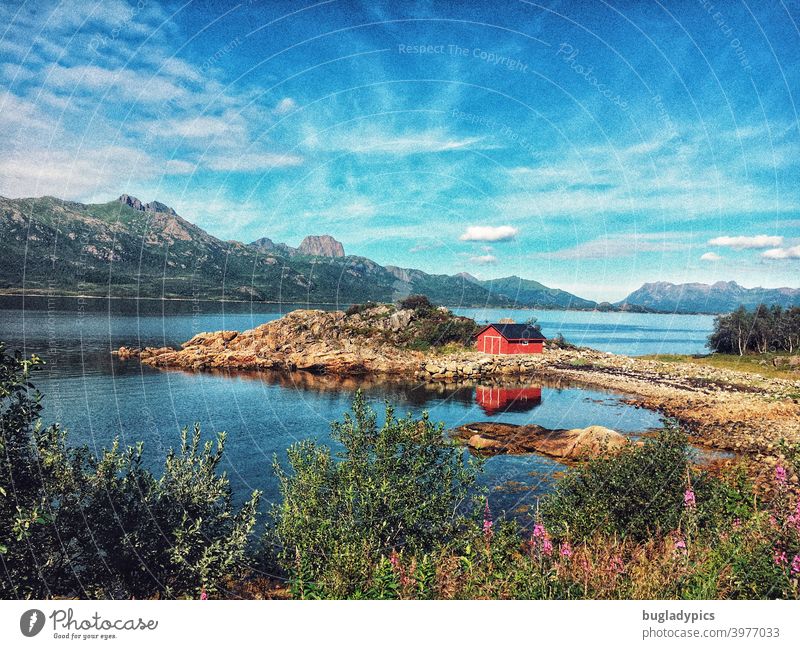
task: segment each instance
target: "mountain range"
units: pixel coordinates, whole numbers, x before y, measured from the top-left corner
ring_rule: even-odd
[[[537,283],[514,278],[485,282],[456,275],[434,275],[419,270],[381,265],[364,257],[347,255],[342,244],[329,235],[307,236],[297,249],[264,237],[250,243],[220,240],[178,215],[173,209],[157,201],[146,203],[125,193],[116,200],[101,204],[86,204],[49,197],[16,199],[0,198],[0,289],[10,292],[24,288],[27,293],[105,295],[120,297],[161,297],[345,304],[370,300],[391,301],[413,293],[423,293],[436,303],[459,306],[592,308],[595,303]]]
[[[675,284],[667,282],[659,282],[647,283],[616,304],[620,309],[632,305],[651,310],[674,313],[727,313],[742,305],[751,309],[761,304],[779,305],[785,308],[800,304],[800,289],[786,288],[745,288],[733,281],[725,282],[721,281],[713,284],[693,283]]]
[[[584,299],[562,290],[516,276],[482,281],[470,274],[440,275],[389,265],[383,266],[368,258],[346,254],[343,244],[327,234],[307,236],[297,248],[263,237],[250,243],[220,240],[176,213],[172,208],[158,201],[146,203],[125,193],[115,201],[99,204],[84,204],[51,197],[12,199],[0,197],[0,290],[8,293],[24,289],[27,294],[91,295],[123,297],[157,297],[344,304],[368,301],[392,301],[414,293],[423,293],[436,303],[452,306],[523,307],[563,309],[726,313],[741,304],[752,307],[759,303],[800,304],[800,289],[746,289],[733,282],[719,282],[714,285],[649,283],[615,304]]]

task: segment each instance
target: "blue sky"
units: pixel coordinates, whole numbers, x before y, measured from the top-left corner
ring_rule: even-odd
[[[1,2],[0,13],[0,196],[54,196],[99,203],[126,192],[145,200],[160,200],[220,238],[250,241],[263,235],[295,245],[307,234],[332,233],[350,253],[437,273],[470,272],[484,279],[516,274],[596,299],[619,299],[645,281],[737,281],[747,286],[800,286],[800,143],[798,115],[800,12],[797,2],[744,3],[701,0],[670,2],[346,2],[338,1],[157,3],[147,0],[112,0],[104,2]]]

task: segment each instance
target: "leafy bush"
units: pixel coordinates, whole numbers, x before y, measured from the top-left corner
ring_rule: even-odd
[[[428,552],[449,542],[464,524],[461,513],[467,502],[468,491],[475,481],[478,463],[464,459],[464,453],[444,436],[442,426],[433,424],[426,415],[417,421],[410,416],[398,419],[387,404],[384,423],[379,427],[375,413],[360,394],[356,393],[350,414],[332,425],[332,436],[343,448],[336,455],[328,448],[306,441],[293,445],[288,452],[289,472],[274,461],[283,501],[273,511],[274,526],[271,532],[278,547],[278,561],[296,584],[299,578],[306,589],[311,582],[330,596],[346,596],[361,591],[381,558],[386,557],[395,549],[418,553]]]
[[[548,346],[554,348],[570,350],[576,350],[580,348],[578,346],[570,342],[559,332],[555,337],[547,341]]]
[[[429,311],[435,308],[428,297],[426,295],[417,294],[413,295],[410,295],[403,299],[399,303],[400,307],[404,309],[411,309],[417,311]]]
[[[40,361],[8,355],[0,344],[0,563],[0,598],[68,596],[113,597],[198,596],[203,588],[212,593],[222,587],[224,580],[241,572],[246,560],[248,541],[254,527],[259,493],[238,510],[233,506],[228,478],[217,473],[224,446],[224,435],[218,436],[216,450],[210,441],[201,446],[199,427],[190,438],[184,429],[181,448],[168,454],[163,475],[159,479],[143,466],[141,445],[121,451],[116,443],[96,458],[84,447],[68,447],[65,431],[56,425],[43,429],[39,422],[41,396],[30,383],[30,372]]]
[[[369,301],[359,304],[353,304],[349,306],[345,312],[347,316],[351,316],[359,314],[365,311],[378,305],[376,302]]]
[[[569,472],[557,483],[554,493],[544,499],[542,511],[546,520],[561,533],[570,533],[573,538],[587,538],[599,532],[623,535],[641,540],[655,533],[669,531],[676,527],[680,518],[689,469],[688,446],[685,435],[673,427],[665,427],[656,438],[646,440],[642,445],[631,445],[614,456],[595,459]]]

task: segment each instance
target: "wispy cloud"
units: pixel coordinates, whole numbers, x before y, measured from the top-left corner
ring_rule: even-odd
[[[712,262],[716,262],[722,260],[722,256],[714,252],[707,252],[700,256],[700,261]]]
[[[269,152],[259,153],[254,152],[237,154],[233,152],[229,154],[219,154],[207,160],[204,166],[215,171],[224,171],[228,172],[241,171],[260,171],[283,167],[293,167],[303,163],[303,157],[295,155]]]
[[[566,260],[581,259],[615,259],[634,256],[640,253],[667,253],[686,249],[687,243],[678,240],[674,235],[667,235],[660,233],[645,233],[641,234],[616,234],[580,243],[571,247],[540,253],[540,257]]]
[[[285,115],[293,111],[297,106],[297,105],[294,99],[287,97],[280,100],[274,109],[275,114],[280,115]]]

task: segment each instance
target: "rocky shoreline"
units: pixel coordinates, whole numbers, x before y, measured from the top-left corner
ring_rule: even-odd
[[[254,370],[303,371],[340,376],[360,375],[413,378],[420,381],[452,384],[519,380],[526,377],[539,377],[630,394],[630,404],[652,409],[678,421],[691,435],[695,444],[751,454],[758,458],[778,455],[778,440],[800,441],[800,381],[764,377],[756,374],[687,363],[673,363],[622,356],[588,349],[564,349],[547,347],[542,355],[493,356],[469,351],[450,353],[415,351],[398,345],[398,335],[416,324],[413,311],[392,309],[381,305],[356,314],[300,310],[246,332],[226,331],[198,334],[178,348],[118,349],[120,359],[137,358],[146,365],[194,370],[219,369],[230,371]]]

